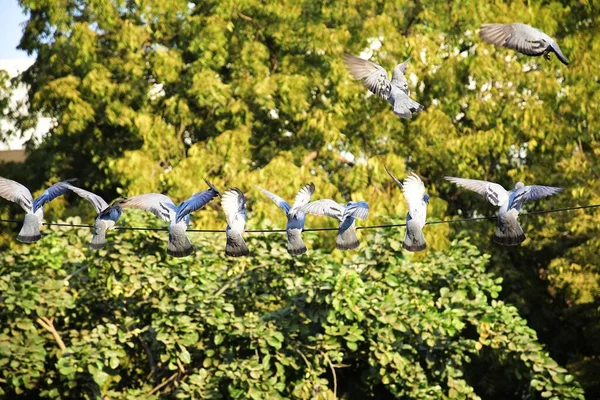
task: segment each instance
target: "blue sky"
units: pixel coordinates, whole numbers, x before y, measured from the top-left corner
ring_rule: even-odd
[[[28,57],[26,52],[16,49],[22,35],[23,23],[27,20],[27,16],[22,11],[17,0],[3,0],[0,12],[0,59],[23,59]]]

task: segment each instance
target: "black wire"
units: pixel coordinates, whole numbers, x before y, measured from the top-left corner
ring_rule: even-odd
[[[560,212],[584,209],[599,208],[600,204],[568,207],[546,210],[533,211],[521,214],[520,216],[536,215]],[[494,216],[467,218],[463,219],[429,221],[425,223],[428,225],[433,225],[451,223],[458,223],[496,219],[498,216]],[[141,227],[130,227],[118,226],[113,229],[120,230],[145,231],[167,231],[169,228]],[[360,226],[356,227],[357,230],[390,228],[395,227],[405,227],[406,223],[390,224],[364,226]],[[58,223],[44,223],[44,225],[51,226],[78,228],[93,228],[94,225]],[[245,233],[284,233],[287,229],[259,229],[257,230],[246,230]],[[187,232],[210,233],[224,233],[226,230],[206,229],[188,229]],[[340,228],[310,228],[302,230],[305,232],[328,231],[336,231]],[[19,220],[16,220],[0,219],[0,223],[23,223]]]

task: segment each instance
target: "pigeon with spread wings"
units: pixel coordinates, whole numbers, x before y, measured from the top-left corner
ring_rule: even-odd
[[[68,184],[76,179],[71,179],[60,182],[53,185],[47,189],[38,197],[34,200],[29,190],[21,184],[12,180],[0,177],[0,197],[18,204],[23,208],[26,213],[22,227],[17,237],[18,240],[24,243],[32,243],[36,242],[41,238],[40,227],[43,220],[44,206],[46,204],[59,196],[63,195],[69,191]]]
[[[226,249],[225,251],[227,256],[236,257],[245,256],[249,254],[248,248],[243,238],[243,234],[245,229],[246,215],[246,200],[244,194],[237,188],[232,188],[225,191],[221,197],[221,202],[223,210],[225,214],[228,225],[226,229]]]
[[[373,93],[390,103],[394,110],[394,114],[404,119],[410,119],[413,115],[418,113],[423,110],[423,106],[410,98],[408,84],[405,76],[408,60],[396,66],[392,74],[392,79],[390,80],[386,71],[379,65],[375,63],[347,53],[344,57],[345,65],[353,77],[358,80],[362,80],[365,86]]]
[[[385,167],[386,171],[399,187],[403,190],[405,199],[408,205],[408,212],[406,218],[406,232],[403,244],[403,248],[409,251],[415,252],[424,250],[426,247],[426,242],[422,230],[426,222],[427,205],[429,200],[429,195],[425,193],[425,187],[422,181],[416,174],[412,173],[406,178],[403,183],[399,180]]]
[[[480,29],[480,37],[487,42],[496,46],[503,46],[529,56],[543,56],[549,61],[551,52],[555,53],[557,57],[563,64],[567,65],[570,63],[563,54],[556,41],[543,32],[528,25],[520,23],[502,24],[493,23],[491,24],[483,24]]]
[[[522,204],[527,201],[535,201],[561,192],[563,188],[536,185],[526,186],[521,182],[517,182],[514,189],[510,191],[505,190],[502,186],[496,183],[479,180],[467,179],[452,177],[445,177],[445,179],[458,185],[473,191],[481,195],[493,205],[499,207],[497,219],[497,228],[493,237],[493,241],[502,245],[513,246],[521,244],[525,239],[525,235],[518,221],[518,217]]]
[[[257,188],[270,198],[279,207],[286,213],[287,219],[286,231],[288,239],[288,254],[297,255],[305,253],[307,249],[302,239],[301,234],[304,227],[306,214],[298,209],[307,204],[315,190],[315,184],[311,183],[302,187],[296,196],[292,207],[284,200],[280,197],[268,191],[257,186]]]
[[[204,191],[196,193],[178,206],[177,207],[168,196],[156,193],[144,194],[131,197],[121,201],[119,205],[122,209],[129,208],[135,208],[144,210],[150,212],[159,218],[169,222],[169,239],[167,249],[167,253],[174,257],[184,257],[193,253],[194,249],[189,239],[186,234],[186,230],[190,222],[190,213],[200,209],[210,202],[213,199],[220,194],[209,182],[206,182],[210,188]]]
[[[369,212],[369,207],[367,203],[363,201],[355,202],[350,202],[345,206],[329,199],[324,199],[311,202],[299,208],[298,210],[307,214],[322,216],[326,216],[338,220],[339,224],[338,234],[336,238],[336,247],[341,250],[348,250],[357,248],[360,244],[356,235],[355,222],[356,218],[365,220],[368,216]]]

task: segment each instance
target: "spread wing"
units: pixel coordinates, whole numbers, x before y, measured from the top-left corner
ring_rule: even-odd
[[[451,177],[445,177],[445,179],[458,185],[473,191],[483,196],[492,204],[496,206],[500,206],[506,203],[509,197],[508,193],[500,184],[480,180],[476,180]]]
[[[364,201],[360,201],[358,202],[349,202],[347,206],[345,207],[344,212],[343,219],[346,219],[347,217],[351,217],[365,220],[368,216],[369,212],[369,208],[368,204]]]
[[[394,181],[398,186],[400,189],[404,190],[402,182],[396,178],[386,166],[384,166],[385,169],[388,174]]]
[[[232,188],[228,189],[223,193],[221,201],[222,207],[226,217],[227,222],[230,227],[233,227],[236,221],[246,221],[246,200],[244,194],[237,188]]]
[[[150,193],[134,196],[126,199],[120,203],[121,208],[135,208],[150,212],[159,218],[168,221],[175,217],[176,207],[170,198],[166,195],[155,193]]]
[[[70,191],[70,183],[77,179],[70,179],[68,180],[62,181],[51,186],[47,189],[39,196],[34,200],[33,207],[33,212],[35,212],[42,207],[47,203],[51,201],[57,197],[62,195]]]
[[[421,179],[415,174],[411,172],[409,176],[405,178],[404,185],[404,196],[408,204],[409,213],[412,218],[416,218],[418,214],[419,215],[423,214],[424,206],[425,186]]]
[[[344,62],[351,75],[356,79],[362,80],[369,90],[380,97],[387,100],[391,92],[391,83],[385,70],[379,65],[375,63],[347,53],[344,57]]]
[[[298,210],[301,207],[309,203],[311,198],[315,191],[315,187],[314,183],[309,183],[301,188],[297,195],[296,195],[292,209],[292,211]]]
[[[185,201],[178,207],[175,219],[176,223],[178,223],[186,216],[195,211],[200,209],[210,202],[213,199],[219,195],[219,192],[212,188],[195,194]]]
[[[321,200],[313,201],[299,208],[298,211],[303,212],[307,214],[322,216],[326,216],[332,218],[342,221],[345,207],[338,203],[332,200],[328,199],[323,199]]]
[[[511,203],[509,208],[519,208],[524,202],[529,201],[533,201],[541,199],[549,196],[554,195],[564,190],[558,187],[543,186],[537,185],[532,185],[530,186],[525,186],[519,189],[515,190],[512,194],[511,199]]]
[[[93,193],[75,186],[69,184],[68,189],[90,202],[94,207],[98,214],[104,210],[109,207],[107,203],[104,199],[97,195]]]
[[[284,199],[258,186],[255,186],[260,190],[274,202],[279,208],[283,209],[286,214],[286,216],[289,212],[291,207],[290,206]]]
[[[30,192],[26,187],[19,183],[15,181],[8,179],[0,177],[0,197],[5,198],[5,199],[18,204],[27,212],[32,212],[33,204],[33,200],[32,196]]]
[[[497,46],[503,46],[520,52],[524,54],[534,56],[542,54],[549,44],[547,36],[540,31],[530,26],[523,24],[513,23],[515,24],[483,24],[480,29],[480,37],[487,42]]]

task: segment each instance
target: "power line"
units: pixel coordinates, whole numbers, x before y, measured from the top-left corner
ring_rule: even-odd
[[[547,210],[532,211],[520,214],[520,216],[525,216],[545,214],[584,209],[599,208],[600,204],[594,204],[592,205],[567,207]],[[458,219],[436,220],[426,222],[426,225],[431,225],[459,223],[497,219],[497,215],[489,216]],[[168,231],[167,227],[134,227],[116,226],[114,230],[149,231]],[[406,226],[406,223],[388,224],[364,226],[357,226],[356,230],[381,229]],[[94,225],[59,223],[43,223],[47,226],[51,226],[75,228],[86,228],[93,229]],[[254,230],[246,230],[245,233],[285,233],[287,229],[256,229]],[[187,232],[208,233],[224,233],[226,230],[210,229],[188,229]],[[309,228],[302,230],[305,232],[330,231],[336,231],[340,228]],[[0,223],[22,223],[21,220],[0,219]]]

